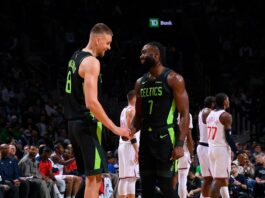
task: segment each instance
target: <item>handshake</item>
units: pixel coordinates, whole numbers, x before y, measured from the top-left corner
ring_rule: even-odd
[[[130,140],[134,135],[136,132],[136,130],[135,129],[131,129],[124,127],[116,127],[118,128],[114,131],[113,132],[117,135],[121,136],[124,141]]]

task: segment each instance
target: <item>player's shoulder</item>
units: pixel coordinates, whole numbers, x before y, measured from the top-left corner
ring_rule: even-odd
[[[184,80],[183,76],[175,71],[171,69],[170,69],[168,73],[167,79],[168,81],[183,82]]]
[[[99,61],[96,57],[92,56],[87,56],[82,60],[81,65],[87,66],[85,65],[98,65],[99,63]]]
[[[202,116],[207,116],[211,113],[212,109],[208,108],[204,108],[200,111]]]
[[[224,125],[224,123],[228,123],[232,122],[232,116],[229,112],[225,111],[224,111],[220,114],[220,118],[219,118],[222,124],[223,123]]]

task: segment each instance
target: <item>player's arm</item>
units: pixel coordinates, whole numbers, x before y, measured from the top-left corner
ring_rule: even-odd
[[[193,145],[192,132],[190,128],[187,136],[187,146],[191,156],[193,155]]]
[[[90,57],[85,58],[82,62],[79,69],[79,75],[84,78],[84,88],[85,102],[86,106],[99,121],[110,130],[116,134],[122,136],[128,136],[128,131],[124,130],[126,129],[121,130],[111,121],[105,112],[102,106],[98,100],[98,78],[100,70],[100,64],[98,60],[94,57],[90,56]]]
[[[127,124],[126,122],[127,126],[131,126],[132,121],[135,115],[135,108],[133,108],[129,109],[126,113],[126,118]]]
[[[56,155],[52,155],[51,158],[54,163],[58,163],[62,165],[67,165],[74,161],[75,159],[76,158],[71,158],[67,160],[64,160],[60,158],[60,157]]]
[[[205,125],[206,124],[206,120],[211,111],[211,109],[209,108],[204,108],[202,111],[202,121]]]
[[[231,114],[227,113],[229,112],[224,112],[220,117],[220,122],[224,125],[224,129],[226,140],[229,145],[231,148],[231,150],[235,153],[233,154],[237,154],[237,148],[233,140],[232,135],[232,118]]]
[[[136,135],[133,135],[130,141],[131,141],[131,143],[135,151],[135,162],[138,162],[138,153],[139,149],[137,140],[135,136]],[[135,115],[135,108],[131,108],[133,109],[128,110],[126,113],[127,126],[131,126],[131,124]]]
[[[171,72],[168,77],[168,84],[171,88],[173,92],[174,98],[176,105],[178,111],[180,115],[179,125],[180,133],[176,142],[176,146],[180,146],[182,147],[184,143],[184,141],[188,133],[189,129],[189,100],[187,92],[185,87],[185,83],[183,78],[181,75],[174,73],[176,72]]]
[[[140,130],[142,123],[141,124],[142,118],[142,113],[141,104],[140,87],[141,78],[140,78],[136,81],[135,86],[136,98],[135,111],[135,115],[130,126],[132,133],[134,133]]]

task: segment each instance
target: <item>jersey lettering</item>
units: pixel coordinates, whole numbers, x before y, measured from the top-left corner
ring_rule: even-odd
[[[160,87],[155,87],[141,88],[140,90],[140,94],[142,98],[146,97],[157,96],[161,96],[163,95],[163,91],[162,86],[158,86]]]

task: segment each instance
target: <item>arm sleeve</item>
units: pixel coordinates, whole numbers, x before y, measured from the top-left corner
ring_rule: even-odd
[[[235,154],[239,153],[238,152],[237,148],[234,142],[231,133],[232,135],[232,130],[230,129],[226,129],[225,132],[226,140],[229,145],[231,148],[231,149],[234,153]]]

